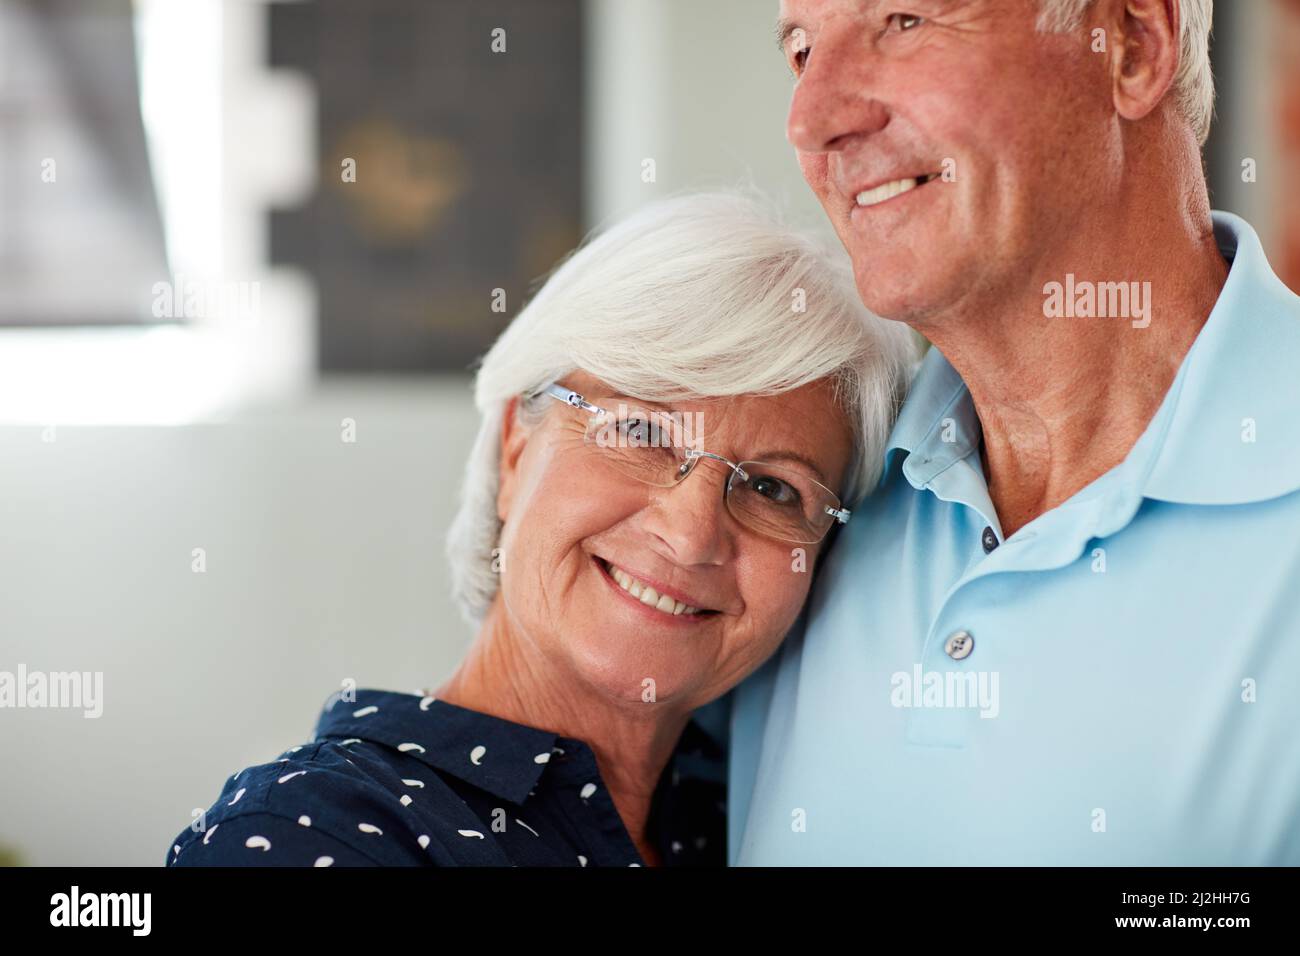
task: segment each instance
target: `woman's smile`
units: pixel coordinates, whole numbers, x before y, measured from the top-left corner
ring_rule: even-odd
[[[686,626],[703,624],[720,612],[710,609],[701,609],[686,604],[660,592],[629,573],[597,556],[593,556],[592,561],[600,576],[615,594],[615,599],[633,607],[646,619],[659,624]]]

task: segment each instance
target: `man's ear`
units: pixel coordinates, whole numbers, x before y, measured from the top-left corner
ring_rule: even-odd
[[[505,523],[518,482],[519,459],[527,443],[528,432],[519,421],[519,396],[514,396],[508,400],[504,409],[501,428],[500,445],[499,482],[497,500],[498,519]]]
[[[1111,72],[1114,103],[1118,114],[1131,121],[1139,121],[1155,111],[1172,88],[1179,62],[1183,0],[1121,0],[1116,9],[1118,37],[1111,47]]]

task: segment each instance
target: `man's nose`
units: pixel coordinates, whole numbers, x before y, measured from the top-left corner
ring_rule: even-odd
[[[889,123],[889,113],[879,98],[875,80],[877,69],[872,51],[861,26],[851,22],[824,26],[808,54],[803,72],[795,88],[787,120],[787,139],[799,152],[824,153],[842,149],[857,136],[868,136],[883,129]]]
[[[730,465],[706,458],[698,461],[690,474],[678,484],[668,488],[653,488],[643,528],[662,542],[666,558],[680,565],[724,564],[732,556],[734,545],[734,523],[727,512],[724,497],[725,482],[731,471]]]

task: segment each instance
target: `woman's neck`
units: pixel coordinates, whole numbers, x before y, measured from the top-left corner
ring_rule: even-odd
[[[635,845],[650,866],[660,864],[646,832],[652,799],[660,777],[691,715],[662,703],[645,703],[638,696],[620,701],[602,694],[571,671],[542,653],[537,646],[513,626],[498,594],[463,662],[432,695],[449,703],[585,742],[594,752],[597,766],[617,810]]]

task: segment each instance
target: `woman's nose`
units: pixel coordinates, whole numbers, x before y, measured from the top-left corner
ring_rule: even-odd
[[[733,521],[727,511],[724,496],[725,483],[732,470],[728,464],[711,459],[699,459],[688,476],[670,488],[652,488],[649,507],[643,521],[644,529],[661,539],[672,552],[668,556],[681,565],[721,564],[730,559],[734,545]]]

